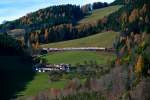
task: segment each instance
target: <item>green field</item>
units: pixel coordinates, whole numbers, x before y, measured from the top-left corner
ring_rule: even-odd
[[[46,73],[37,73],[32,81],[30,81],[26,87],[27,88],[23,91],[19,93],[18,94],[19,97],[20,95],[23,96],[29,96],[37,94],[39,92],[43,91],[47,89],[54,88],[63,88],[66,84],[68,81],[67,80],[63,80],[55,82],[50,82],[49,77],[48,79],[48,74]]]
[[[71,51],[67,52],[61,52],[52,54],[48,54],[42,57],[43,58],[45,58],[48,62],[50,64],[58,64],[63,63],[75,65],[76,64],[84,64],[86,60],[88,63],[89,61],[93,61],[93,62],[95,61],[99,64],[107,64],[107,61],[110,60],[114,59],[114,54],[110,53],[98,52],[82,51]]]
[[[78,39],[72,40],[61,42],[53,43],[42,45],[40,46],[42,47],[57,48],[72,47],[112,47],[113,41],[117,34],[117,32],[110,32],[112,31],[109,32],[99,33],[95,35],[90,36]]]
[[[63,89],[69,81],[70,80],[64,79],[54,82],[51,82],[49,79],[49,77],[47,73],[36,73],[36,74],[33,80],[29,82],[24,91],[18,93],[17,95],[19,98],[23,98],[25,97],[26,99],[26,96],[31,96],[35,95],[40,92],[43,91],[47,90],[52,88]],[[83,84],[86,80],[84,79],[80,79],[81,84]]]
[[[94,10],[91,15],[87,16],[83,19],[80,21],[79,20],[79,24],[85,23],[89,23],[96,22],[106,16],[107,16],[112,13],[116,11],[123,6],[117,5],[116,6],[112,6],[100,9]]]
[[[51,54],[46,55],[42,57],[47,59],[49,63],[59,64],[62,63],[68,63],[73,65],[78,64],[84,64],[86,60],[87,61],[96,61],[98,65],[99,64],[106,65],[108,62],[115,58],[114,54],[110,53],[106,53],[102,52],[101,53],[97,52],[81,51],[72,51],[68,52],[63,52]],[[22,97],[31,96],[35,95],[40,92],[46,90],[50,89],[51,88],[64,88],[69,81],[70,80],[65,79],[61,79],[61,80],[55,82],[51,82],[47,73],[36,73],[33,79],[33,80],[28,83],[23,91],[18,93],[19,98]],[[81,83],[85,82],[86,79],[80,79]]]

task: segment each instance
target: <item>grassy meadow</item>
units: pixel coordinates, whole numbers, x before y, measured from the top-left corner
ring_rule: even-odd
[[[63,63],[68,63],[73,65],[80,64],[84,64],[86,60],[88,62],[91,61],[96,61],[97,63],[98,64],[103,65],[107,65],[109,60],[110,61],[113,60],[115,58],[114,54],[110,53],[100,52],[80,51],[72,51],[68,52],[62,52],[50,54],[42,56],[42,58],[43,58],[47,59],[48,63],[58,64]],[[34,76],[33,80],[32,80],[26,85],[25,89],[17,94],[19,97],[23,97],[35,95],[40,92],[46,90],[50,89],[51,88],[57,88],[61,89],[64,88],[69,81],[69,80],[64,77],[73,77],[74,73],[72,73],[64,74],[60,80],[56,81],[51,81],[49,76],[48,73],[36,73]],[[85,78],[81,78],[80,81],[82,83],[83,83],[87,80]],[[109,66],[106,67],[109,68]],[[76,77],[78,76],[77,74]]]
[[[106,32],[100,33],[90,36],[78,39],[77,39],[66,41],[53,43],[41,45],[41,48],[46,47],[53,48],[57,48],[72,47],[112,47],[112,44],[114,39],[118,33],[117,32],[109,31],[110,32]]]
[[[96,22],[100,19],[101,19],[106,16],[107,16],[116,11],[123,6],[119,5],[114,5],[116,6],[112,6],[100,9],[95,9],[97,10],[92,11],[92,14],[87,16],[83,19],[79,21],[79,24],[90,23]]]
[[[51,82],[49,79],[49,77],[47,73],[36,73],[36,74],[33,80],[28,83],[28,85],[27,85],[25,90],[17,94],[19,95],[17,96],[21,95],[25,96],[29,96],[34,95],[41,91],[43,91],[47,89],[54,88],[63,88],[68,81],[67,80],[63,80],[55,82]]]
[[[88,62],[92,61],[95,62],[96,60],[97,64],[107,64],[107,61],[110,60],[114,59],[115,57],[115,55],[111,53],[98,52],[94,51],[93,52],[87,51],[71,51],[67,52],[59,52],[51,54],[52,53],[42,56],[42,58],[45,58],[49,64],[58,64],[62,63],[74,65],[79,64],[85,64],[83,63]]]

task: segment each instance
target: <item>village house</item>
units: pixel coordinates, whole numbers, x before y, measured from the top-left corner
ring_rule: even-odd
[[[41,64],[38,64],[34,65],[33,69],[34,67],[34,71],[39,72],[44,72],[57,71],[62,71],[69,72],[70,68],[70,64],[45,64],[47,65]]]

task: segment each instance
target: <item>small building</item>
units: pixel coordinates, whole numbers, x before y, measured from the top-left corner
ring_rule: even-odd
[[[47,65],[39,64],[35,64],[37,65],[33,65],[35,66],[33,67],[36,72],[44,72],[57,71],[62,71],[69,72],[70,70],[70,64],[45,64]]]

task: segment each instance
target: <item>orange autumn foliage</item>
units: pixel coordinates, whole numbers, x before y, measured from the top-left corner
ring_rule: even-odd
[[[135,72],[138,74],[140,74],[142,71],[143,66],[144,68],[144,60],[142,55],[139,55],[137,59],[137,61],[135,65]]]
[[[139,12],[138,9],[134,9],[131,13],[129,17],[129,21],[130,23],[135,21],[139,16]]]
[[[115,62],[115,65],[120,65],[121,63],[121,59],[119,58],[117,58]]]

